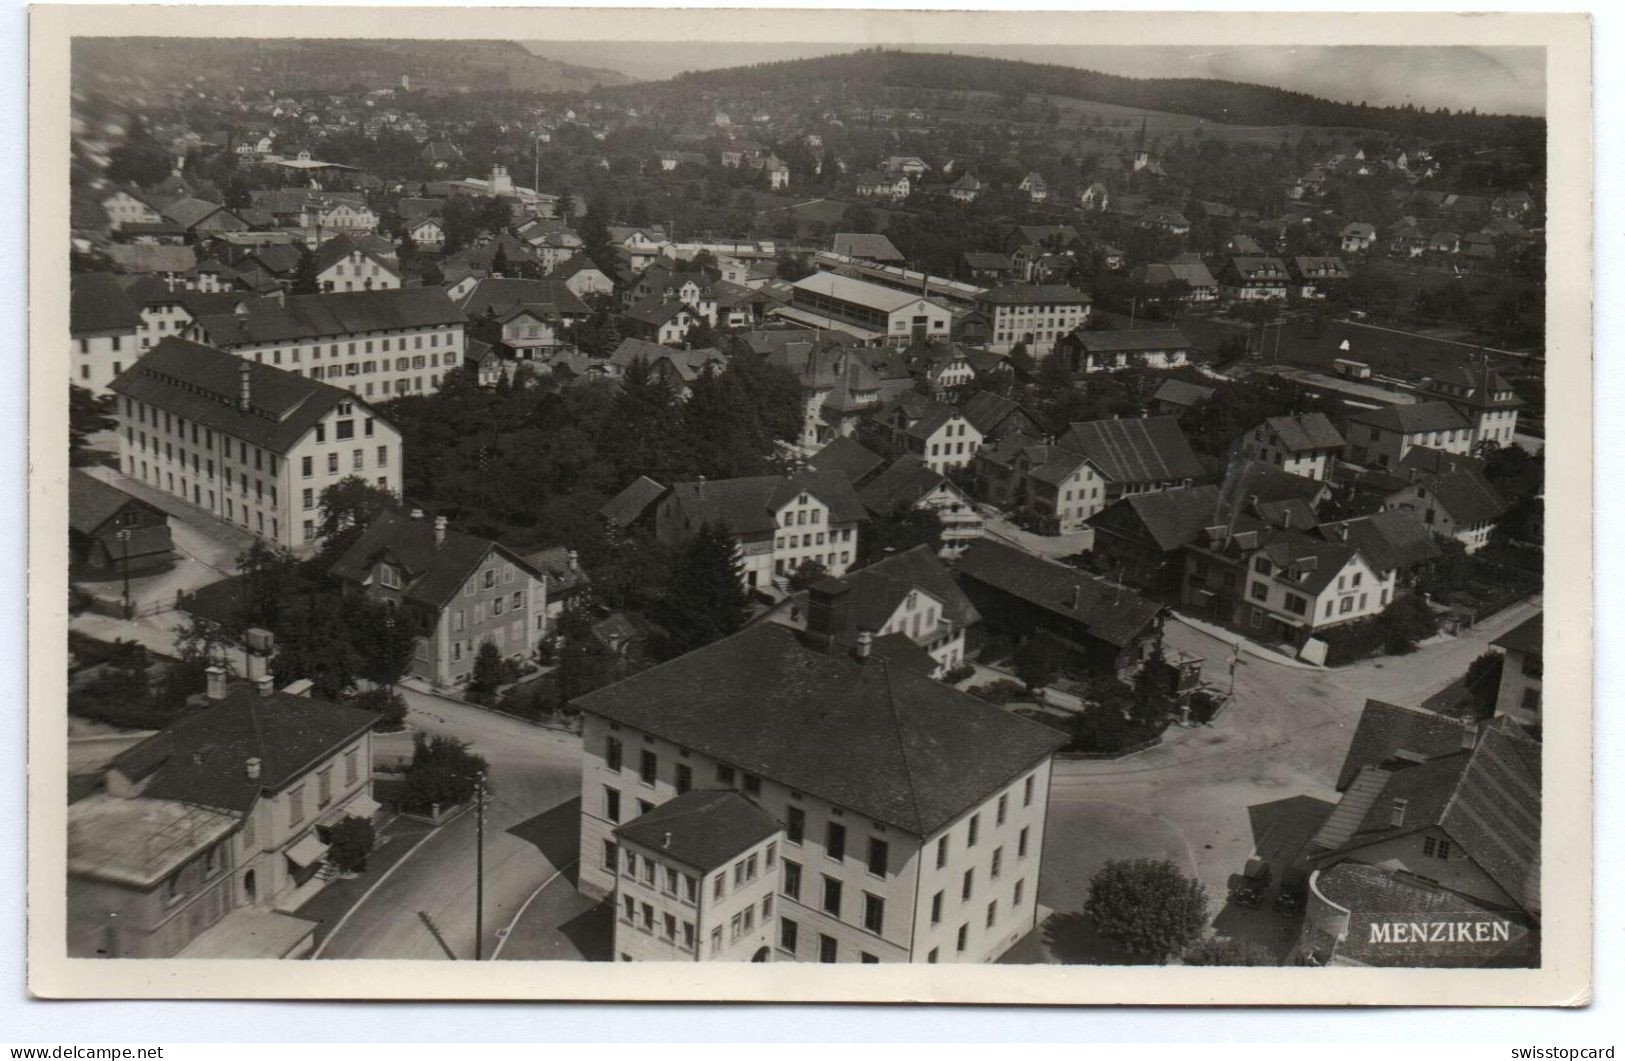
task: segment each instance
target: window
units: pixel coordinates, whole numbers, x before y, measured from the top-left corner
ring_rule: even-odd
[[[940,923],[942,918],[944,893],[940,890],[933,895],[931,903],[931,924],[935,925]]]
[[[945,867],[947,860],[949,837],[945,835],[938,840],[936,855],[936,868],[941,869]]]
[[[676,896],[678,888],[678,880],[679,876],[676,870],[668,867],[665,871],[663,891],[667,894]]]
[[[675,784],[677,793],[682,794],[688,792],[692,787],[692,770],[687,764],[678,764],[676,768]]]
[[[654,923],[653,910],[652,906],[647,903],[642,903],[641,906],[643,918],[642,925],[644,931],[652,932]]]
[[[994,925],[996,918],[997,901],[993,900],[988,903],[986,910],[985,926],[990,928]]]
[[[819,958],[820,963],[837,963],[838,943],[833,937],[821,934],[819,938],[820,947]]]
[[[694,878],[690,876],[684,875],[683,879],[684,891],[684,901],[691,903],[696,903],[698,895],[698,881]]]
[[[871,837],[868,846],[868,870],[870,874],[883,877],[887,874],[889,853],[888,844],[884,841]]]
[[[1423,854],[1440,860],[1447,860],[1450,852],[1450,841],[1431,837],[1426,837],[1423,843]]]
[[[979,815],[972,815],[969,821],[968,828],[967,847],[973,847],[977,844],[979,833]]]
[[[1355,602],[1354,597],[1345,597],[1340,601],[1339,608],[1339,613],[1344,614],[1349,613],[1353,609]]]
[[[624,916],[626,921],[630,923],[635,920],[636,912],[636,906],[634,898],[629,895],[624,897]]]
[[[1028,849],[1028,843],[1029,829],[1025,827],[1020,832],[1018,836],[1018,857],[1025,857]]]
[[[780,948],[793,954],[797,951],[799,925],[794,921],[787,918],[780,918]]]
[[[603,845],[603,867],[614,873],[618,867],[619,857],[617,845],[613,840],[604,840]]]
[[[623,757],[623,747],[621,741],[613,737],[606,738],[605,757],[607,769],[618,772],[622,769]],[[461,623],[457,628],[461,629]],[[462,613],[458,612],[459,618]]]
[[[972,896],[974,884],[974,868],[965,870],[962,880],[962,901],[968,901]]]
[[[885,902],[883,898],[865,892],[864,901],[864,927],[868,930],[878,934],[883,931]]]
[[[1002,865],[1002,846],[993,850],[990,865],[990,879],[996,879],[999,877]]]
[[[838,823],[829,822],[826,829],[826,853],[829,858],[839,861],[844,859],[846,831],[844,826]]]
[[[328,453],[327,470],[329,474],[336,474],[338,471],[338,463],[339,459],[337,453]]]
[[[998,800],[996,810],[996,825],[1004,825],[1007,815],[1008,795],[1001,795]]]
[[[618,823],[621,815],[620,794],[619,790],[606,786],[604,790],[605,798],[605,816],[608,821]]]
[[[695,927],[693,923],[685,921],[683,924],[683,948],[687,950],[692,950],[695,945]]]
[[[747,773],[743,775],[743,787],[746,793],[753,795],[759,795],[761,790],[761,780],[758,776]]]
[[[627,875],[635,878],[637,874],[638,862],[638,857],[635,852],[626,851],[626,871]]]
[[[719,872],[713,880],[713,899],[719,899],[723,897],[725,890],[725,872]]]
[[[824,880],[822,909],[833,916],[839,917],[841,913],[842,882],[834,878],[825,876]]]
[[[716,771],[716,778],[718,783],[731,786],[734,780],[734,771],[732,767],[719,764]]]
[[[642,783],[646,785],[653,785],[656,779],[657,769],[657,755],[653,752],[644,748],[640,754],[640,767],[639,772]]]
[[[801,865],[789,859],[783,859],[783,882],[782,891],[788,897],[799,900],[801,884]]]
[[[1270,562],[1268,557],[1260,555],[1256,558],[1253,565],[1254,570],[1258,573],[1268,575],[1270,572]]]
[[[1250,595],[1253,599],[1260,600],[1267,600],[1268,596],[1269,588],[1267,583],[1259,582],[1255,582],[1250,585]]]
[[[711,935],[711,948],[713,955],[721,951],[722,945],[722,930],[721,925],[713,928]]]
[[[956,943],[956,950],[962,954],[967,948],[968,940],[968,923],[960,926],[957,932]]]
[[[377,464],[380,468],[388,466],[388,447],[383,445],[377,446]]]
[[[318,788],[317,807],[325,807],[332,799],[332,771],[330,767],[319,771],[317,776]]]
[[[304,786],[301,785],[289,791],[289,802],[290,824],[297,824],[305,817],[304,804]]]
[[[313,474],[313,459],[310,455],[302,458],[301,466],[302,468],[302,473],[304,477],[311,477]],[[211,463],[211,476],[212,474],[212,461]]]
[[[928,954],[927,962],[933,964],[938,963],[939,957],[939,952],[938,948],[932,948]]]
[[[862,963],[878,963],[879,959],[875,956],[866,952],[860,952],[860,959]]]
[[[805,812],[799,807],[790,807],[787,814],[786,835],[787,842],[800,845],[804,837],[805,823]]]

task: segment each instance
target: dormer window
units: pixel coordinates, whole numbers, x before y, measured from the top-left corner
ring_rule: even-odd
[[[393,565],[386,562],[378,564],[377,573],[379,583],[386,588],[397,589],[401,587],[400,571]]]

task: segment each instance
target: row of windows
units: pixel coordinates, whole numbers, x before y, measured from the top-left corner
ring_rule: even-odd
[[[351,451],[349,466],[351,471],[362,471],[366,468],[365,449],[357,447]],[[339,452],[334,451],[327,454],[325,464],[327,475],[338,474],[340,470],[341,457]],[[380,469],[387,467],[390,462],[388,445],[380,445],[376,447],[375,466]],[[301,463],[301,474],[304,479],[314,476],[315,462],[314,456],[303,456]],[[306,491],[307,498],[310,491]],[[312,507],[307,503],[305,507]]]
[[[843,918],[844,882],[836,877],[823,875],[818,907],[826,914],[838,920]],[[865,930],[880,935],[885,932],[885,898],[869,892],[863,892],[860,924]],[[802,888],[802,865],[786,857],[783,861],[783,878],[780,886],[785,896],[801,902]]]
[[[412,350],[435,349],[441,346],[441,339],[445,338],[447,346],[455,347],[459,332],[443,333],[439,332],[381,339],[329,343],[326,348],[327,356],[335,358],[341,356],[341,345],[343,349],[342,356],[353,356],[357,354],[388,353],[395,351],[406,352],[410,337]],[[320,361],[323,355],[323,345],[318,342],[307,346],[302,344],[294,345],[288,352],[293,363],[299,363],[303,352],[308,350],[312,361]],[[273,358],[272,364],[280,365],[283,350],[279,347],[268,350],[240,349],[243,354],[252,353],[256,362],[263,362],[265,353],[269,352]],[[429,343],[422,342],[426,337]]]

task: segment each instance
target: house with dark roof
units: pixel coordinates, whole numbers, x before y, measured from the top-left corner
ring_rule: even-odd
[[[942,473],[970,466],[983,442],[981,435],[955,406],[910,392],[882,413],[870,419],[877,433],[884,437],[892,451],[915,456],[932,471]]]
[[[995,441],[1013,434],[1018,434],[1034,438],[1042,436],[1043,431],[1036,418],[1020,403],[991,391],[979,390],[964,398],[959,405],[961,413],[986,442]]]
[[[179,338],[163,340],[111,383],[119,430],[119,467],[126,475],[198,507],[273,544],[300,551],[315,547],[320,492],[346,478],[355,477],[399,495],[402,470],[401,433],[366,401],[336,386]]]
[[[1543,634],[1543,613],[1537,613],[1491,642],[1503,651],[1503,659],[1495,711],[1496,715],[1507,717],[1538,736],[1542,728]]]
[[[1239,254],[1226,260],[1217,277],[1222,298],[1234,301],[1286,300],[1289,275],[1286,264],[1278,257]]]
[[[76,273],[71,275],[69,313],[71,353],[70,358],[70,379],[73,384],[103,395],[111,381],[139,356],[138,338],[144,324],[140,307],[128,297],[114,275],[105,273]]]
[[[584,303],[560,281],[492,277],[476,280],[456,303],[468,320],[467,334],[486,343],[503,359],[549,361],[553,354],[571,347],[563,333],[567,325],[587,318],[588,310]]]
[[[1194,261],[1179,259],[1162,263],[1152,263],[1138,267],[1133,274],[1135,281],[1166,298],[1185,303],[1202,304],[1214,302],[1219,298],[1219,283],[1198,256]]]
[[[771,332],[747,333],[761,338],[743,344],[755,352],[760,344],[765,361],[795,374],[802,390],[803,419],[799,443],[808,450],[855,434],[861,421],[881,406],[883,380],[871,365],[843,336],[820,335],[811,331],[792,330],[780,335]]]
[[[1347,443],[1324,414],[1317,413],[1268,417],[1245,434],[1240,441],[1239,450],[1249,458],[1271,464],[1290,474],[1323,481],[1330,479],[1336,457],[1340,456]]]
[[[147,575],[169,569],[176,559],[166,513],[157,507],[77,467],[69,471],[68,500],[70,555],[70,577],[76,580],[100,580]]]
[[[900,264],[906,261],[904,256],[886,235],[877,233],[836,232],[831,238],[831,249],[834,254],[882,264]]]
[[[343,387],[359,397],[383,400],[399,395],[435,393],[446,372],[463,364],[466,319],[441,288],[421,286],[373,290],[285,296],[240,303],[233,312],[201,316],[186,331],[186,337],[255,361]]]
[[[1341,258],[1319,256],[1294,256],[1289,263],[1293,282],[1292,295],[1301,300],[1324,300],[1330,293],[1349,280],[1351,273]]]
[[[1066,284],[1010,284],[986,290],[976,297],[974,309],[987,320],[990,331],[988,349],[1005,355],[1019,345],[1024,345],[1035,358],[1047,356],[1061,338],[1084,324],[1090,312],[1091,298],[1083,291]]]
[[[785,580],[809,561],[819,563],[828,574],[843,575],[856,560],[858,528],[868,515],[849,480],[840,473],[808,471],[786,476],[761,476],[674,484],[655,506],[656,539],[669,548],[681,546],[706,526],[719,526],[735,541],[740,561],[740,577],[748,590],[765,589]]]
[[[1473,427],[1472,446],[1487,441],[1501,447],[1513,444],[1519,409],[1524,403],[1503,377],[1490,367],[1486,359],[1477,364],[1458,366],[1450,371],[1441,373],[1425,381],[1422,390],[1427,397],[1449,404]]]
[[[855,437],[839,436],[820,448],[808,461],[808,466],[818,471],[837,473],[845,476],[858,489],[887,463],[885,459],[863,445]]]
[[[532,655],[538,642],[548,635],[546,575],[530,561],[497,542],[449,528],[447,517],[424,518],[419,509],[407,514],[390,510],[376,517],[330,569],[347,594],[386,604],[396,610],[416,640],[409,672],[441,688],[462,685],[472,676],[476,656],[485,643],[493,643],[507,659],[522,660]]]
[[[1061,448],[1087,457],[1097,469],[1104,486],[1101,505],[1122,496],[1190,485],[1205,475],[1205,469],[1173,416],[1074,422],[1057,442]]]
[[[1127,675],[1153,654],[1161,639],[1164,607],[1133,590],[999,541],[986,539],[973,543],[956,563],[955,576],[979,611],[988,629],[1019,640],[1037,636],[1053,646],[1068,663],[1098,674]]]
[[[1508,719],[1499,719],[1482,728],[1449,720],[1399,717],[1408,710],[1370,701],[1344,768],[1343,796],[1305,846],[1297,863],[1308,872],[1308,907],[1296,953],[1316,964],[1399,965],[1531,965],[1539,960],[1542,747]],[[1425,926],[1418,939],[1410,939],[1409,926],[1442,923],[1451,931],[1440,933]],[[1394,938],[1396,924],[1406,926],[1406,936]],[[1429,950],[1416,949],[1420,943],[1445,944]]]
[[[1178,596],[1185,570],[1184,548],[1199,536],[1204,528],[1216,524],[1221,505],[1219,487],[1210,484],[1125,496],[1092,515],[1085,523],[1094,530],[1093,553],[1104,561],[1115,576],[1159,597]]]
[[[1080,327],[1060,338],[1056,345],[1056,353],[1066,356],[1074,371],[1086,373],[1118,370],[1132,367],[1163,368],[1179,367],[1189,363],[1190,342],[1178,328],[1154,328],[1127,330],[1096,330]]]
[[[1153,394],[1147,410],[1150,416],[1180,416],[1211,398],[1215,392],[1215,388],[1177,379],[1167,379],[1162,382]]]
[[[1343,435],[1347,443],[1343,459],[1368,467],[1387,468],[1398,464],[1413,446],[1423,446],[1456,454],[1469,455],[1473,445],[1474,427],[1452,404],[1442,401],[1429,401],[1412,404],[1384,406],[1373,409],[1351,409],[1344,416]]]
[[[932,468],[917,457],[905,455],[897,458],[863,485],[858,496],[871,516],[878,519],[892,516],[901,511],[917,510],[935,513],[942,525],[940,554],[945,557],[957,556],[969,543],[982,536],[984,521],[980,512],[968,496],[941,471]]]
[[[341,232],[317,247],[313,254],[318,283],[323,292],[370,290],[400,288],[402,279],[392,247],[386,241],[358,238],[348,232]]]
[[[813,631],[798,633],[768,621],[575,700],[583,716],[579,887],[592,898],[612,895],[628,868],[615,831],[628,827],[650,840],[636,822],[693,791],[736,792],[784,827],[774,855],[778,894],[767,911],[772,960],[843,962],[992,962],[1034,927],[1051,759],[1065,735],[985,703],[879,655],[870,636],[849,647]],[[764,917],[748,864],[735,870],[751,836],[766,838],[768,823],[735,807],[746,824],[729,829],[735,843],[703,842],[706,851],[738,845],[730,854],[695,858],[728,863],[725,880],[708,873],[704,903],[724,908],[741,891]],[[727,929],[699,941],[698,960],[730,955],[732,914]],[[950,891],[957,897],[952,909],[934,896]],[[663,842],[667,831],[657,816],[652,832]],[[991,856],[1001,868],[995,880],[985,866]]]
[[[211,668],[201,710],[191,713],[112,759],[99,791],[68,805],[68,950],[73,957],[283,958],[303,956],[312,948],[315,922],[280,912],[298,907],[323,886],[329,829],[347,817],[373,818],[379,806],[371,797],[371,733],[376,714],[273,688],[269,675],[254,674],[255,682],[228,685],[223,669]]]
[[[652,518],[655,503],[665,495],[666,488],[649,477],[641,475],[602,506],[598,512],[611,531],[624,531],[647,518]]]
[[[1407,511],[1380,511],[1373,514],[1319,525],[1316,532],[1329,539],[1349,542],[1361,551],[1378,570],[1395,572],[1398,586],[1410,585],[1421,567],[1442,555],[1437,538]]]
[[[1400,511],[1410,513],[1419,523],[1436,536],[1461,542],[1468,552],[1474,552],[1486,546],[1497,523],[1508,507],[1508,503],[1482,475],[1473,470],[1463,469],[1434,474],[1409,468],[1410,481],[1388,495],[1383,502],[1383,511]]]

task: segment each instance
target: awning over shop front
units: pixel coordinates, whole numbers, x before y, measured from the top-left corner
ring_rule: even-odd
[[[312,830],[285,851],[286,857],[293,863],[302,868],[314,865],[325,857],[330,846],[321,841]]]

